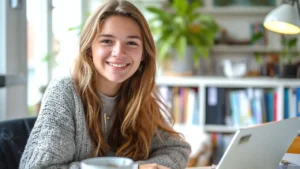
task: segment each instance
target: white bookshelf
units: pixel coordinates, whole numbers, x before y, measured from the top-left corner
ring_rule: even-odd
[[[273,9],[272,7],[202,7],[204,8],[200,8],[197,10],[201,13],[206,13],[216,15],[253,15],[265,15]]]
[[[253,45],[255,46],[247,45],[215,45],[212,50],[212,52],[217,53],[278,53],[282,51],[282,48],[278,47],[267,46],[263,46]]]
[[[197,76],[185,77],[165,76],[160,76],[156,78],[156,83],[159,85],[181,86],[203,86],[207,87],[211,86],[220,87],[228,87],[232,88],[237,87],[237,88],[244,87],[253,87],[270,88],[281,87],[279,86],[286,87],[295,87],[300,86],[300,79],[289,79],[275,78],[269,77],[237,78],[218,77],[206,76]]]
[[[289,88],[300,87],[300,79],[284,79],[263,77],[251,78],[237,78],[215,77],[200,76],[184,77],[160,76],[156,78],[156,82],[157,86],[182,87],[197,87],[199,92],[198,91],[199,103],[199,111],[198,109],[199,117],[199,125],[202,126],[205,131],[210,132],[223,132],[227,133],[236,131],[238,129],[237,127],[220,125],[205,125],[205,116],[206,112],[205,108],[206,102],[206,88],[209,87],[235,88],[259,88],[272,89],[277,91],[277,101],[278,99],[277,108],[278,114],[283,116],[284,108],[283,106],[284,102],[284,88]]]
[[[212,50],[212,52],[217,53],[278,53],[282,51],[282,47],[265,46],[253,45],[254,46],[248,45],[215,45]],[[294,50],[294,52],[299,52],[299,50]]]

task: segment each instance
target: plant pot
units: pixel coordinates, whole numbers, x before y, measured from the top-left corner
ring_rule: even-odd
[[[182,57],[182,58],[178,56],[175,50],[172,50],[171,53],[171,58],[167,63],[167,67],[165,70],[164,74],[169,75],[175,75],[184,76],[193,75],[194,68],[193,53],[193,47],[187,47],[184,57]]]
[[[260,75],[261,74],[263,76],[276,77],[280,76],[279,73],[279,68],[278,64],[274,63],[268,63],[261,65]]]
[[[297,78],[298,66],[298,64],[282,64],[281,66],[280,64],[279,75],[282,78]]]

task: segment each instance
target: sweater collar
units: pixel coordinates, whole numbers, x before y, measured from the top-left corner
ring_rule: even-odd
[[[99,95],[102,102],[102,107],[103,105],[102,109],[104,112],[111,116],[113,114],[115,107],[118,96],[118,94],[115,96],[111,97],[107,96],[102,93],[99,92]]]

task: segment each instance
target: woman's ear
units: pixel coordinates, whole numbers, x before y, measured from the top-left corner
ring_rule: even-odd
[[[141,61],[144,61],[145,59],[145,55],[143,51]]]

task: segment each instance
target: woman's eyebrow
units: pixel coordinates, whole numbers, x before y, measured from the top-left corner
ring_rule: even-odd
[[[137,39],[141,40],[142,39],[138,36],[132,35],[133,36],[128,36],[128,38],[133,39]]]
[[[110,34],[99,34],[98,38],[99,37],[109,37],[113,38],[116,37]]]

